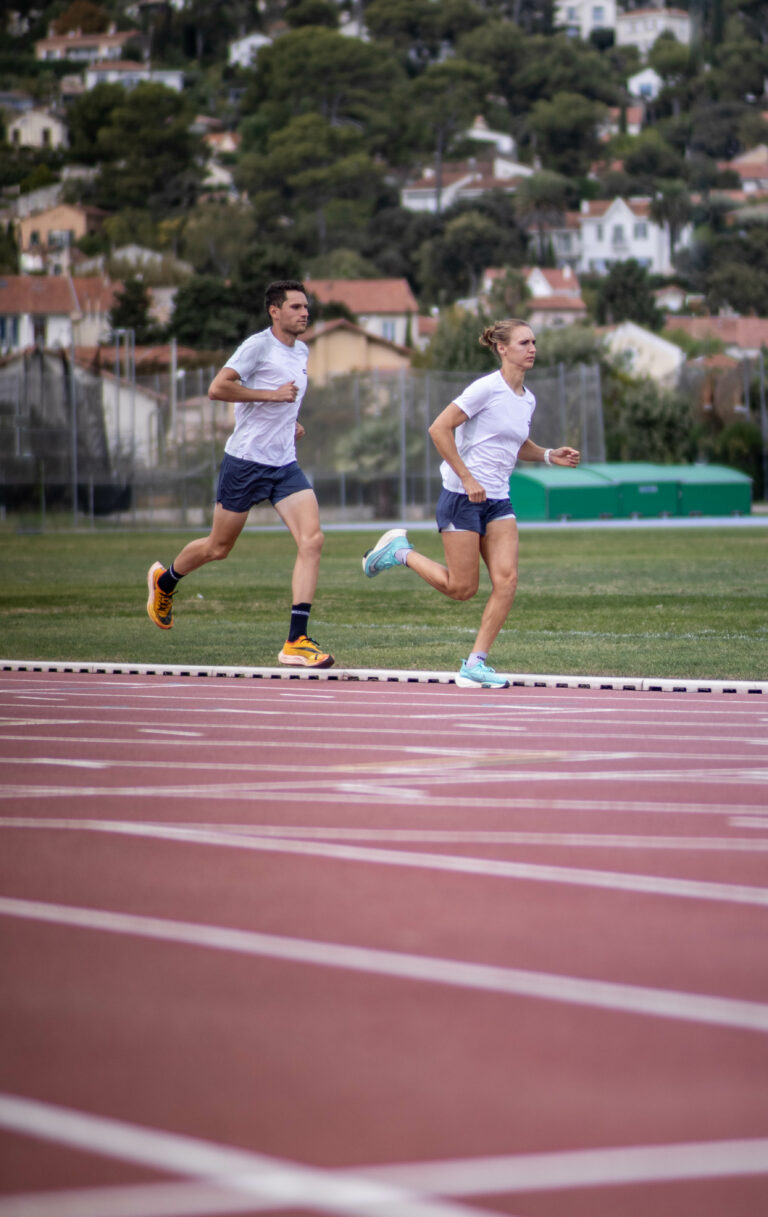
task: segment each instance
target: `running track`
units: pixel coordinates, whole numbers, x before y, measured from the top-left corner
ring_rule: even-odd
[[[768,696],[529,686],[489,693],[438,682],[248,679],[0,670],[0,927],[3,957],[0,1217],[193,1217],[204,1214],[341,1214],[356,1217],[453,1217],[491,1213],[533,1217],[762,1217],[768,1210]]]

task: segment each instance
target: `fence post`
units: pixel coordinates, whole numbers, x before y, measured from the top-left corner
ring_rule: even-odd
[[[759,397],[762,443],[762,462],[763,484],[762,491],[763,499],[768,499],[768,415],[766,411],[765,362],[762,347],[758,354],[759,366]]]

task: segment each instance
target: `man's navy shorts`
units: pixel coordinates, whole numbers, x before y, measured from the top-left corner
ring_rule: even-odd
[[[494,520],[515,517],[513,505],[509,499],[488,499],[480,503],[472,503],[466,494],[453,492],[443,489],[440,493],[436,507],[436,518],[439,531],[469,531],[484,536],[488,524]]]
[[[215,500],[227,510],[234,512],[246,512],[258,503],[267,500],[274,504],[287,497],[300,491],[313,488],[296,461],[282,466],[269,466],[234,457],[225,452],[220,470]]]

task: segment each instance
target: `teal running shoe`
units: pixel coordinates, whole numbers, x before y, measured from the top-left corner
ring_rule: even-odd
[[[507,688],[510,684],[509,680],[502,676],[496,674],[494,669],[483,662],[477,663],[470,668],[463,660],[459,674],[455,678],[456,686],[464,688]]]
[[[373,577],[382,571],[397,565],[395,554],[401,550],[409,550],[414,548],[407,538],[406,529],[391,529],[382,535],[371,550],[367,551],[362,560],[363,572],[369,577]]]

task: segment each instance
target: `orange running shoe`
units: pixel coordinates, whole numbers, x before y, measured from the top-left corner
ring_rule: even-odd
[[[280,663],[291,666],[298,666],[314,668],[328,668],[334,665],[334,657],[322,651],[318,643],[309,637],[303,635],[292,642],[287,640],[278,657]]]
[[[171,629],[173,624],[173,614],[172,595],[164,592],[157,585],[157,580],[166,569],[157,561],[150,568],[147,575],[147,581],[149,593],[147,604],[147,612],[151,620],[161,629]]]

